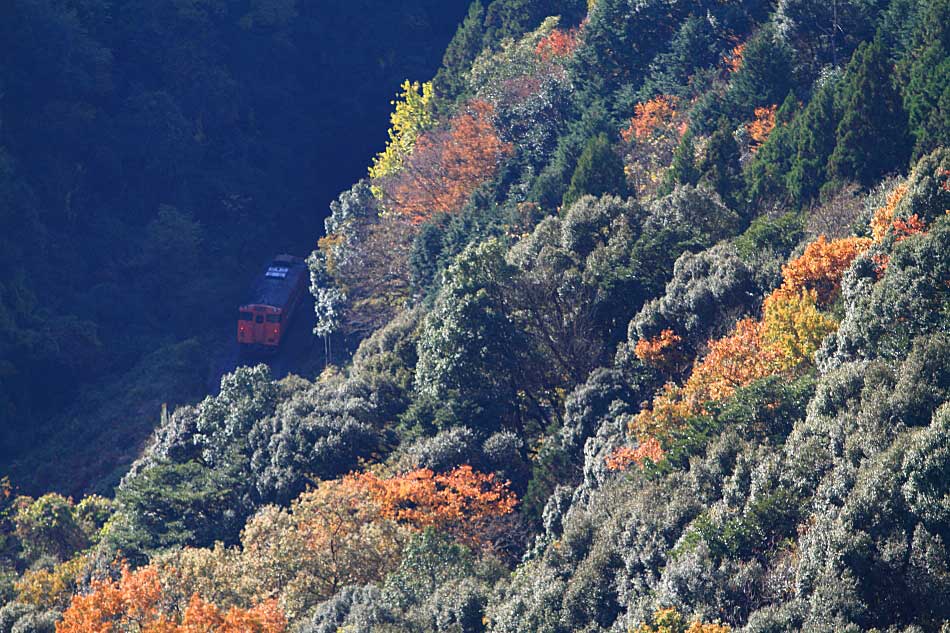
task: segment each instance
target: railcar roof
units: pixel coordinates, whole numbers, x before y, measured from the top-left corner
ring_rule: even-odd
[[[284,307],[290,298],[294,290],[301,281],[301,277],[308,273],[305,262],[301,259],[284,256],[279,256],[266,266],[260,275],[255,279],[243,305],[268,305],[280,308]]]

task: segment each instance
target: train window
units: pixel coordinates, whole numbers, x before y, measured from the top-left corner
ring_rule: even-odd
[[[255,322],[258,323],[263,323],[264,321],[264,315],[260,314],[257,314],[255,318]]]
[[[252,316],[250,312],[240,311],[239,314],[239,320],[244,321],[250,321],[252,320]]]
[[[279,314],[268,314],[266,318],[267,322],[272,323],[278,323],[282,320],[281,319]]]

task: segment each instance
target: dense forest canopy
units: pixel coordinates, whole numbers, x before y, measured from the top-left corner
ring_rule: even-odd
[[[475,0],[461,19],[438,68],[400,78],[386,135],[362,159],[360,174],[320,214],[294,205],[318,181],[297,126],[322,123],[301,101],[281,117],[258,105],[294,90],[309,67],[305,8],[264,2],[231,11],[203,3],[172,4],[173,24],[156,7],[138,9],[142,21],[98,20],[88,4],[60,14],[62,24],[102,24],[101,36],[78,26],[66,58],[6,36],[2,45],[68,62],[68,98],[46,96],[46,125],[10,134],[3,192],[25,236],[93,236],[129,250],[126,272],[136,271],[138,308],[158,321],[129,333],[130,357],[115,384],[86,383],[85,392],[107,417],[120,419],[161,392],[177,405],[147,425],[149,442],[94,493],[83,480],[72,498],[43,488],[58,455],[84,455],[53,442],[37,448],[36,468],[0,482],[0,632],[514,633],[945,632],[950,626],[950,0]],[[266,363],[238,367],[205,396],[185,388],[205,341],[180,339],[190,322],[164,312],[167,292],[198,306],[208,287],[177,283],[208,249],[224,260],[247,253],[256,239],[277,245],[290,222],[294,240],[318,218],[308,237],[314,335],[328,355],[282,379]],[[2,288],[13,355],[2,379],[19,380],[55,331],[102,335],[73,312],[30,312],[40,295],[26,274],[10,274]],[[169,93],[95,69],[123,67],[101,43],[124,30],[141,51],[155,33],[193,36],[182,49],[154,44],[165,73],[225,65],[250,74],[211,72]],[[92,180],[66,157],[84,148],[104,164],[135,165],[113,202],[155,186],[171,196],[148,216],[128,201],[125,215],[97,215]],[[78,364],[48,378],[96,375],[95,338],[64,337],[76,348],[52,347]],[[148,132],[151,146],[81,144],[83,126]],[[293,81],[232,44],[251,33],[285,56]],[[256,182],[255,200],[287,201],[267,224],[255,224],[243,197],[215,198]],[[54,123],[76,136],[55,152],[30,154],[17,135],[49,133]],[[128,445],[130,433],[113,419],[94,440],[101,451]],[[365,5],[365,21],[404,19],[411,11]],[[11,271],[36,256],[11,237]],[[100,299],[122,297],[116,277],[94,287]],[[112,118],[97,113],[118,91],[126,93]],[[60,428],[68,433],[93,415],[81,408]],[[350,41],[345,25],[319,22],[341,42]],[[188,206],[202,196],[229,204],[199,208]]]

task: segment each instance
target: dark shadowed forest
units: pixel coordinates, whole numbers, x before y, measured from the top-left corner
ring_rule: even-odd
[[[434,75],[444,48],[466,9],[465,2],[410,1],[390,7],[367,1],[318,3],[259,0],[233,2],[14,0],[0,8],[0,310],[0,471],[12,470],[25,490],[106,490],[132,459],[160,415],[160,403],[183,403],[203,396],[209,357],[233,335],[233,313],[252,276],[275,252],[310,253],[319,237],[330,200],[365,172],[367,159],[384,144],[390,103],[404,78]]]

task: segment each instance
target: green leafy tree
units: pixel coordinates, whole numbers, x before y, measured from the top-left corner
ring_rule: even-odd
[[[935,0],[926,4],[926,9],[914,36],[916,49],[910,53],[910,66],[904,92],[904,106],[908,112],[910,132],[915,136],[914,158],[918,157],[940,146],[950,145],[950,126],[946,125],[950,117],[950,3],[945,0]]]
[[[909,156],[910,147],[907,130],[907,118],[897,89],[894,84],[889,61],[882,39],[878,37],[872,42],[859,46],[848,66],[839,97],[842,115],[836,131],[835,148],[828,160],[829,177],[841,181],[853,181],[865,186],[870,186],[887,173],[904,166]]]
[[[776,112],[775,126],[765,143],[759,148],[744,174],[746,185],[747,196],[753,204],[760,204],[768,200],[779,200],[786,197],[786,178],[796,154],[795,139],[795,128],[792,123],[799,110],[798,101],[793,93],[789,93],[782,105]]]
[[[622,159],[612,146],[606,134],[602,133],[590,139],[579,159],[562,202],[562,207],[567,208],[582,196],[586,194],[597,196],[611,194],[623,197],[627,196],[627,186]]]
[[[246,519],[252,511],[244,496],[247,486],[240,473],[233,469],[214,470],[193,460],[182,464],[160,463],[151,466],[119,487],[116,498],[119,512],[105,525],[103,539],[108,551],[120,553],[134,563],[147,562],[148,555],[160,549],[176,546],[209,546],[216,541],[235,544]]]
[[[433,81],[434,88],[437,98],[450,103],[465,95],[467,85],[465,74],[471,67],[472,63],[481,51],[483,46],[485,10],[480,0],[476,0],[469,5],[469,11],[449,43],[442,58],[442,64]]]
[[[519,423],[520,417],[517,394],[518,360],[524,353],[526,343],[509,314],[503,298],[503,288],[515,271],[505,260],[503,243],[496,239],[468,247],[447,270],[445,281],[432,311],[425,320],[418,344],[418,360],[415,379],[416,391],[438,409],[437,416],[450,425],[465,422],[481,430],[496,430],[507,421]]]
[[[811,99],[794,124],[794,154],[786,179],[786,186],[793,200],[800,205],[806,204],[815,198],[828,178],[826,166],[831,155],[835,148],[835,133],[841,116],[835,102],[837,84],[835,76],[822,81],[815,91]]]
[[[713,133],[708,142],[705,153],[698,167],[700,174],[699,183],[716,192],[730,209],[737,209],[740,202],[739,198],[743,190],[742,174],[739,159],[739,149],[733,134],[724,119],[717,130]]]
[[[29,563],[45,556],[50,556],[61,562],[67,560],[78,550],[88,546],[90,542],[76,516],[76,508],[72,501],[56,493],[49,493],[20,508],[15,515],[16,534],[23,549],[23,556]]]

